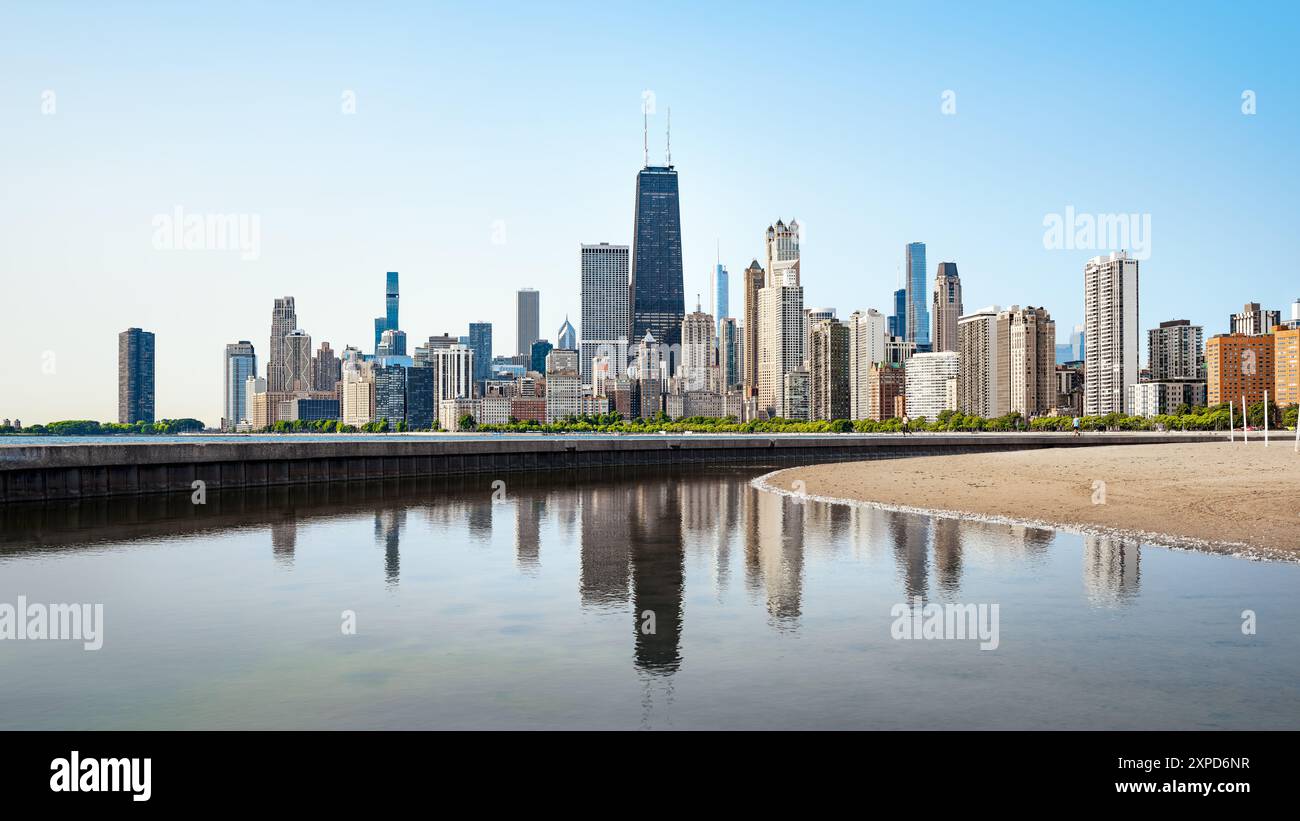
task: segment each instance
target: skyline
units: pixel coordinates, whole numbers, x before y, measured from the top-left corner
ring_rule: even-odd
[[[302,22],[285,10],[268,11],[237,47],[222,43],[243,20],[209,21],[203,34],[183,33],[196,12],[180,10],[163,20],[132,12],[64,20],[58,6],[13,11],[0,58],[0,113],[18,126],[0,137],[0,170],[11,183],[0,216],[13,232],[0,247],[0,264],[19,296],[5,301],[6,382],[27,385],[0,412],[30,423],[65,418],[114,419],[115,371],[111,340],[126,327],[157,333],[157,415],[217,422],[224,345],[252,339],[264,371],[265,313],[275,296],[296,296],[301,327],[317,341],[368,348],[384,271],[402,271],[403,329],[415,340],[491,321],[497,355],[513,348],[513,291],[540,290],[542,337],[580,314],[580,248],[583,243],[630,245],[644,91],[652,91],[649,161],[660,163],[667,106],[675,107],[674,163],[680,175],[685,304],[708,300],[716,263],[738,272],[762,255],[762,229],[776,218],[796,218],[808,231],[801,248],[806,304],[891,313],[907,242],[927,243],[927,283],[941,260],[958,264],[968,312],[983,304],[1041,305],[1053,313],[1060,342],[1083,320],[1083,264],[1110,248],[1047,250],[1044,220],[1051,215],[1126,213],[1148,217],[1152,252],[1142,265],[1140,334],[1168,320],[1187,319],[1210,334],[1227,332],[1227,314],[1250,301],[1284,313],[1300,286],[1287,284],[1284,264],[1300,247],[1286,216],[1298,173],[1287,149],[1300,139],[1294,82],[1283,73],[1295,11],[1265,31],[1249,16],[1216,11],[1203,27],[1148,11],[1122,15],[1142,37],[1123,65],[1088,63],[1082,46],[1108,30],[1106,14],[1025,10],[980,19],[953,5],[937,20],[905,20],[898,12],[840,10],[834,31],[814,12],[784,42],[791,72],[709,51],[704,42],[766,43],[782,28],[765,17],[732,20],[720,9],[674,13],[672,63],[655,58],[655,34],[619,63],[601,64],[640,35],[625,12],[515,9],[508,19],[471,11],[322,13]],[[157,249],[153,219],[178,207],[186,213],[258,215],[260,256],[245,261],[238,252]],[[549,61],[525,71],[508,53],[538,30],[574,63]],[[51,62],[41,45],[52,37],[85,41],[77,59]],[[391,29],[394,16],[410,26],[409,39],[366,41],[367,25]],[[290,22],[305,29],[288,54],[275,53],[270,43]],[[581,17],[610,26],[610,38],[594,43],[572,24]],[[925,42],[931,60],[910,66],[899,42]],[[423,54],[420,34],[435,31],[447,48]],[[783,100],[789,116],[765,118],[772,97]],[[353,90],[356,114],[341,114],[341,94]],[[1242,113],[1244,90],[1256,92],[1257,113]],[[482,49],[485,20],[492,26],[492,49]],[[108,43],[119,58],[99,70]],[[1128,128],[1100,128],[1113,113]],[[732,285],[732,317],[744,294]],[[979,52],[943,45],[978,42]],[[49,89],[56,110],[41,114]],[[951,90],[956,114],[942,113]]]

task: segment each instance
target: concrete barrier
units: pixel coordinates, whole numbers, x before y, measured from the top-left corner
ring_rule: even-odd
[[[0,445],[0,504],[95,497],[190,492],[196,479],[212,490],[396,478],[571,470],[648,465],[777,465],[894,458],[1037,448],[1217,441],[1215,434],[1163,434],[1129,433],[1073,435],[1050,433],[975,434],[837,435],[503,436],[491,438],[404,438],[313,441],[311,436],[286,437],[282,440],[151,442],[144,438],[116,443],[75,444],[75,440],[59,439],[55,445]]]

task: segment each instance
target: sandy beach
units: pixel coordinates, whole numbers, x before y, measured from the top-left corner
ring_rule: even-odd
[[[1108,446],[1048,449],[816,465],[782,470],[767,479],[771,486],[797,491],[794,481],[803,480],[803,491],[812,496],[1036,521],[1085,530],[1107,529],[1168,536],[1226,546],[1242,545],[1268,552],[1281,551],[1300,555],[1300,458],[1289,439],[1268,445],[1253,439],[1248,444],[1212,443]]]

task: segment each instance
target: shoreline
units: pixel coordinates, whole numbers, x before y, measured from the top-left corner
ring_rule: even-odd
[[[1300,562],[1300,517],[1294,527],[1281,511],[1239,539],[1241,510],[1224,509],[1207,527],[1205,513],[1193,520],[1171,517],[1169,507],[1232,508],[1220,503],[1235,500],[1248,510],[1259,495],[1248,489],[1233,497],[1232,478],[1215,473],[1198,477],[1194,482],[1124,500],[1122,515],[1109,518],[1106,502],[1086,508],[1090,516],[1070,515],[1079,512],[1079,496],[1095,495],[1092,484],[1083,477],[1068,475],[1070,461],[1085,457],[1120,458],[1105,447],[1084,454],[1046,450],[948,456],[918,456],[884,464],[872,462],[848,462],[775,469],[750,481],[753,488],[794,498],[961,520],[1053,529],[1078,535],[1131,540],[1163,548],[1226,555],[1253,561]],[[1215,443],[1181,447],[1243,448],[1218,455],[1232,460],[1272,453],[1268,458],[1279,462],[1293,457],[1294,470],[1287,475],[1265,474],[1279,482],[1277,507],[1289,511],[1286,496],[1300,498],[1300,457],[1287,448]],[[1009,481],[997,471],[1009,464],[1018,470],[1033,462],[1049,464],[1052,470],[1066,472],[1056,489],[1042,490],[1047,483],[1031,476]],[[905,470],[931,484],[925,492],[908,494],[889,474]],[[1034,485],[1035,499],[1018,498],[1016,483]],[[979,482],[1007,485],[996,491],[982,491],[973,499],[969,489],[987,487]],[[1195,461],[1208,464],[1207,473],[1217,466],[1197,452]],[[1225,485],[1206,497],[1204,485]],[[1292,535],[1290,541],[1274,537],[1281,532]],[[1181,522],[1182,527],[1161,526],[1171,521]],[[1128,491],[1122,478],[1116,490]],[[1133,445],[1123,459],[1131,461]],[[1159,445],[1165,451],[1180,446]],[[1169,454],[1184,459],[1192,454]],[[1132,507],[1144,512],[1135,516]]]

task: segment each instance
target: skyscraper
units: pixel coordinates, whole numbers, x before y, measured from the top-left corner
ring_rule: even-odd
[[[337,383],[341,378],[341,364],[328,342],[322,340],[312,361],[311,389],[315,391],[334,391]]]
[[[385,316],[376,318],[374,322],[375,330],[375,350],[377,355],[384,331],[389,330],[395,331],[399,330],[399,273],[391,271],[386,273],[385,304]],[[390,355],[405,355],[405,349],[399,353],[390,351]]]
[[[566,316],[563,324],[557,332],[558,349],[578,351],[577,333]]]
[[[720,321],[717,346],[718,352],[717,359],[722,391],[729,391],[742,383],[742,369],[740,359],[742,353],[739,327],[735,317],[725,317]]]
[[[729,310],[729,274],[725,266],[720,261],[716,263],[714,275],[713,314],[720,330],[722,320],[730,315]]]
[[[888,316],[887,332],[889,336],[902,338],[906,341],[906,331],[907,291],[905,287],[893,291],[893,313]]]
[[[397,363],[387,365],[375,365],[373,369],[375,401],[375,420],[386,420],[388,429],[393,430],[397,429],[398,425],[406,422],[406,378],[407,368]]]
[[[1159,327],[1148,331],[1148,368],[1150,372],[1149,381],[1156,382],[1179,380],[1201,380],[1206,378],[1203,348],[1203,327],[1191,324],[1188,320],[1174,320],[1160,323]]]
[[[914,242],[906,245],[905,251],[906,273],[906,286],[905,337],[908,341],[915,342],[917,353],[929,352],[931,348],[929,313],[927,307],[928,301],[928,290],[926,286],[926,247],[924,242]]]
[[[765,272],[755,259],[743,273],[744,294],[743,337],[743,352],[741,364],[741,379],[746,397],[756,396],[758,389],[758,357],[757,353],[758,301],[759,293],[765,285]]]
[[[304,330],[296,329],[285,335],[283,341],[284,349],[286,382],[283,392],[306,391],[312,389],[313,384],[311,336]]]
[[[1087,416],[1123,412],[1129,386],[1138,382],[1139,358],[1139,262],[1121,251],[1087,260],[1084,271],[1084,330],[1086,342],[1084,388],[1085,392],[1084,411]]]
[[[991,306],[959,318],[957,330],[959,362],[958,403],[957,409],[964,414],[988,418],[996,418],[1007,413],[1007,397],[1002,396],[1002,370],[999,363],[998,326],[999,306]]]
[[[716,369],[713,363],[713,354],[716,343],[716,326],[712,316],[701,311],[697,301],[697,311],[687,315],[683,321],[681,336],[681,353],[680,374],[683,384],[683,389],[689,391],[705,391],[717,389]]]
[[[284,338],[298,327],[294,299],[291,295],[274,300],[269,343],[266,375],[268,392],[274,393],[290,391],[292,384],[287,365]]]
[[[680,343],[681,326],[685,313],[678,177],[669,159],[665,166],[645,166],[637,175],[632,260],[630,276],[630,307],[632,318],[629,339],[641,340],[648,331],[664,347],[670,356],[670,368],[677,367],[672,358]]]
[[[236,343],[227,344],[225,348],[224,368],[222,430],[233,431],[241,421],[246,420],[247,396],[247,380],[257,375],[256,357],[253,345],[248,341],[242,340]]]
[[[528,370],[534,372],[544,374],[546,357],[550,354],[554,347],[548,340],[537,340],[532,345],[530,349]]]
[[[782,410],[800,405],[793,397],[788,403],[784,394],[787,383],[786,375],[803,367],[805,336],[797,221],[787,227],[779,220],[766,231],[768,268],[765,286],[759,293],[757,329],[758,408],[770,415],[780,414]],[[796,379],[792,384],[803,385]]]
[[[955,410],[957,389],[959,355],[955,351],[934,353],[918,353],[910,358],[905,367],[905,399],[906,412],[913,421],[921,417],[933,422],[945,410]]]
[[[530,353],[532,344],[540,338],[540,299],[539,292],[530,288],[525,288],[517,291],[517,336],[516,355],[526,355]]]
[[[849,334],[849,394],[850,398],[849,419],[869,419],[869,379],[872,365],[886,360],[885,344],[888,319],[873,308],[865,312],[857,310],[851,314],[848,324]]]
[[[814,420],[849,419],[850,412],[850,330],[848,325],[832,318],[818,321],[813,325],[811,337],[810,368],[810,418]]]
[[[119,396],[118,405],[118,422],[125,424],[133,424],[140,421],[151,423],[155,422],[155,335],[133,327],[119,334],[118,381]]]
[[[581,413],[581,385],[578,366],[578,352],[574,349],[561,348],[552,351],[546,358],[546,411],[548,423],[553,423],[570,416],[575,416]]]
[[[1056,405],[1057,393],[1055,370],[1055,324],[1046,310],[1042,308],[1013,306],[997,316],[997,346],[998,390],[1006,393],[1006,405],[999,397],[999,405],[1003,413],[1014,411],[1026,417],[1043,415]]]
[[[491,366],[493,354],[492,324],[487,322],[475,322],[469,324],[469,346],[474,355],[473,377],[477,390],[482,393],[483,382],[491,378]]]
[[[595,356],[606,355],[614,364],[613,369],[618,373],[624,373],[627,365],[628,335],[631,324],[630,303],[629,246],[602,243],[582,245],[580,249],[581,301],[580,378],[584,384],[592,384],[592,361]]]
[[[932,333],[930,341],[935,352],[958,351],[957,322],[963,311],[961,282],[955,262],[941,262],[937,270],[932,297]]]

